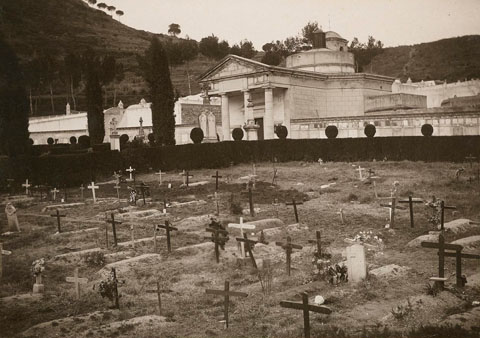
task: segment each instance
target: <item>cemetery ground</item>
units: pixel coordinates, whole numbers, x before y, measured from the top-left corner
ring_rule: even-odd
[[[84,202],[77,187],[68,189],[66,202],[59,202],[65,191],[61,190],[56,201],[24,196],[19,187],[16,196],[2,195],[3,207],[10,200],[16,208],[21,231],[0,236],[3,249],[12,253],[1,255],[2,274],[0,278],[0,337],[7,337],[300,337],[304,335],[304,322],[300,304],[295,309],[279,306],[282,301],[302,303],[302,294],[307,293],[309,304],[330,310],[331,314],[309,312],[310,333],[314,337],[479,337],[480,330],[480,259],[460,259],[467,282],[464,287],[457,286],[455,257],[445,256],[445,290],[429,279],[440,275],[438,249],[422,247],[420,241],[438,243],[440,231],[429,220],[434,213],[426,204],[434,196],[457,209],[445,209],[445,244],[460,240],[463,254],[480,255],[480,183],[475,176],[478,164],[402,162],[323,163],[288,162],[284,163],[257,163],[252,199],[255,214],[250,213],[248,192],[244,177],[252,174],[252,165],[240,165],[219,169],[218,202],[219,216],[215,200],[215,170],[191,170],[188,187],[181,187],[183,177],[173,171],[160,176],[154,172],[138,174],[135,179],[148,185],[150,192],[145,206],[140,192],[135,206],[129,206],[127,184],[122,182],[119,201],[112,177],[96,183],[97,202],[93,203],[91,191],[84,189]],[[346,261],[345,248],[361,243],[365,251],[367,278],[354,282],[361,258],[344,282],[342,272],[333,273],[327,268]],[[243,258],[236,239],[241,237],[239,229],[227,226],[239,222],[241,216],[246,224],[254,221],[255,229],[244,230],[249,239],[265,241],[255,244],[252,252],[258,269],[254,267],[250,257]],[[420,198],[426,202],[413,205],[415,227],[411,227],[408,203],[397,203],[394,220],[390,227],[389,209],[380,205],[389,202],[393,186],[399,199]],[[213,217],[226,228],[229,238],[216,261],[213,232],[206,232]],[[100,296],[101,282],[108,280],[113,267],[116,272],[119,308],[115,308],[115,291],[106,292],[113,300]],[[43,293],[33,294],[32,261],[45,259],[42,275]],[[224,296],[210,290],[224,290],[225,281],[229,281],[230,299],[226,329]],[[286,250],[278,244],[287,244],[287,235],[297,247],[292,249],[290,276],[286,266]],[[156,225],[166,225],[179,229],[170,231],[171,249],[169,254],[165,229],[155,230]],[[72,282],[77,267],[79,278],[89,279],[78,285],[79,297]],[[3,215],[0,220],[0,232],[12,231]],[[316,231],[321,231],[321,252],[315,256],[317,248]],[[60,233],[55,215],[57,208],[51,205],[59,205]],[[295,217],[292,198],[297,202],[298,224]],[[466,218],[455,227],[448,222]],[[111,222],[112,214],[115,220],[116,240]],[[366,168],[360,181],[358,167]],[[461,167],[466,168],[457,179],[456,172]],[[201,181],[209,183],[195,186],[189,185]],[[278,176],[272,185],[275,168]]]

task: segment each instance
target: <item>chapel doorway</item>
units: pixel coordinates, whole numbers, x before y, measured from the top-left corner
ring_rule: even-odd
[[[263,118],[254,118],[255,124],[259,125],[261,127],[258,130],[258,140],[264,140],[264,131]]]

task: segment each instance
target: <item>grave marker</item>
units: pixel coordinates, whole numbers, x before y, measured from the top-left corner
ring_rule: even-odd
[[[149,191],[149,186],[148,186],[143,182],[139,185],[135,186],[135,188],[137,188],[141,190],[143,201],[144,205],[146,205],[145,192],[148,191]]]
[[[302,202],[296,202],[295,198],[292,198],[292,202],[286,202],[285,204],[288,206],[293,205],[295,218],[296,223],[299,223],[298,211],[297,210],[297,205],[301,205],[304,203]]]
[[[243,229],[253,230],[256,228],[255,225],[250,224],[246,223],[244,225],[243,221],[243,217],[240,217],[240,221],[238,224],[232,223],[228,224],[228,228],[231,228],[240,229],[240,237],[241,235],[242,239],[244,234]],[[241,242],[240,240],[241,255],[243,259],[245,257],[245,253],[244,242]]]
[[[178,228],[174,227],[173,228],[168,220],[165,220],[165,225],[157,225],[157,228],[160,228],[165,230],[166,232],[167,245],[168,253],[171,253],[171,237],[170,232],[173,231],[178,231]]]
[[[162,175],[166,174],[161,172],[163,171],[159,170],[159,171],[158,173],[154,173],[159,176],[159,184],[161,187],[162,183]]]
[[[321,233],[318,229],[316,232],[316,239],[314,240],[308,240],[309,243],[313,243],[316,244],[317,248],[317,251],[319,258],[322,254],[321,245]]]
[[[167,290],[163,290],[160,286],[160,283],[158,279],[156,282],[156,290],[147,290],[147,293],[157,293],[157,296],[159,308],[159,315],[162,316],[162,310],[161,293],[162,291],[166,291]]]
[[[23,185],[22,183],[22,187],[26,188],[25,189],[25,194],[28,195],[29,195],[29,187],[31,187],[30,183],[29,185],[29,181],[27,178],[26,181]]]
[[[397,201],[396,190],[392,190],[390,200],[391,198],[391,202],[387,204],[379,204],[383,207],[389,208],[389,224],[390,228],[393,228],[395,224],[395,213],[396,209],[400,209],[400,210],[404,209],[404,208],[397,206]]]
[[[367,172],[368,174],[367,180],[368,179],[372,178],[375,174],[375,171],[370,168],[369,168]]]
[[[331,309],[325,306],[319,305],[310,305],[308,302],[308,295],[304,292],[302,295],[302,302],[282,301],[280,303],[281,307],[295,309],[303,311],[304,323],[304,334],[305,338],[310,338],[310,328],[309,311],[313,312],[325,314],[331,314]]]
[[[272,186],[276,186],[276,182],[278,177],[278,171],[275,167],[273,170],[272,185]]]
[[[272,203],[273,208],[274,207],[276,218],[280,217],[279,216],[278,209],[278,207],[282,204],[278,203],[278,199],[276,197]]]
[[[130,181],[134,181],[133,177],[132,176],[133,172],[135,172],[135,169],[130,166],[129,168],[124,171],[130,172],[129,173],[129,179],[126,180]]]
[[[78,273],[78,268],[75,268],[74,273],[74,277],[66,277],[66,282],[73,283],[74,283],[75,288],[75,292],[77,300],[81,299],[80,298],[80,284],[86,284],[88,283],[88,279],[86,278],[79,278]]]
[[[252,188],[250,187],[249,186],[248,191],[243,191],[242,194],[248,194],[249,202],[250,214],[253,218],[255,215],[253,200],[253,197]]]
[[[226,230],[215,228],[210,227],[206,228],[206,231],[211,233],[213,234],[213,241],[215,244],[215,250],[216,262],[219,263],[219,254],[220,256],[219,249],[219,245],[224,245],[224,240],[229,238],[228,237],[228,233]],[[211,237],[205,237],[205,239],[212,239]],[[220,238],[220,235],[223,235],[224,238]]]
[[[423,199],[419,198],[413,198],[411,193],[408,198],[408,200],[401,200],[398,202],[403,203],[408,203],[409,205],[410,221],[410,225],[412,229],[414,226],[414,218],[413,207],[413,203],[424,203]]]
[[[116,185],[120,185],[121,183],[121,179],[122,175],[117,173],[118,172],[114,171],[114,175],[112,176],[114,176],[116,181],[115,183]]]
[[[241,292],[236,292],[230,291],[229,286],[229,282],[227,279],[225,282],[225,286],[224,290],[214,290],[208,289],[206,290],[206,294],[218,295],[224,296],[224,313],[225,327],[228,328],[229,326],[229,298],[232,297],[245,297],[249,296],[245,293]]]
[[[242,245],[246,246],[248,252],[253,265],[255,269],[258,269],[255,259],[253,255],[252,248],[258,241],[255,241],[247,238],[247,234],[245,233],[243,233],[243,237],[239,238],[237,236],[236,240]]]
[[[364,246],[359,244],[355,244],[346,248],[347,264],[349,281],[350,280],[353,282],[359,282],[367,277],[367,271]]]
[[[115,304],[115,308],[118,309],[119,309],[119,301],[118,286],[118,282],[119,282],[116,275],[116,269],[114,268],[112,268],[112,272],[113,278],[112,280],[114,284],[114,290]]]
[[[163,214],[167,214],[167,209],[168,205],[166,200],[164,197],[163,204]]]
[[[52,190],[51,191],[53,194],[53,200],[56,201],[56,193],[60,192],[60,190],[57,190],[56,187]]]
[[[362,172],[366,169],[364,168],[363,168],[360,166],[359,165],[357,169],[354,169],[359,172],[359,179],[362,180],[363,180],[363,176]]]
[[[121,186],[117,184],[113,187],[116,189],[117,195],[117,199],[120,200],[120,194],[119,190],[121,189]]]
[[[470,168],[472,168],[473,164],[473,163],[477,158],[473,156],[472,155],[471,153],[469,156],[465,157],[465,161],[466,159],[470,164]]]
[[[56,209],[56,214],[50,215],[50,217],[56,217],[57,219],[57,225],[58,233],[61,233],[61,225],[60,218],[65,217],[67,216],[65,215],[61,215],[58,209]]]
[[[445,202],[442,200],[440,205],[441,209],[441,230],[444,231],[444,213],[445,209],[456,209],[456,207],[454,206],[445,206]]]
[[[81,199],[84,200],[84,190],[85,188],[83,184],[80,186],[81,194]]]
[[[112,224],[112,228],[114,240],[114,246],[117,246],[117,241],[116,228],[116,224],[122,224],[122,222],[116,221],[114,217],[114,213],[111,213],[111,220],[108,220],[107,218],[106,222]]]
[[[336,213],[339,214],[342,225],[345,224],[344,212],[343,208],[340,208],[339,212]]]
[[[191,174],[190,176],[189,171],[187,171],[183,170],[183,172],[179,174],[181,175],[183,179],[183,183],[182,186],[190,187],[189,186],[189,178],[194,176],[192,175]]]
[[[4,244],[0,243],[0,281],[1,281],[3,273],[3,260],[2,256],[5,255],[11,255],[11,251],[3,250],[3,245]]]
[[[303,247],[299,245],[291,243],[291,237],[289,236],[288,235],[286,243],[280,242],[278,242],[274,243],[278,246],[280,246],[285,250],[286,254],[286,270],[289,277],[291,274],[291,256],[293,249],[302,249]]]
[[[218,171],[216,171],[216,175],[210,177],[217,179],[216,180],[216,191],[218,191],[218,179],[223,177],[224,176],[219,176],[218,173]]]
[[[95,186],[95,184],[92,180],[91,185],[87,186],[87,188],[92,190],[93,202],[96,203],[96,200],[95,189],[99,189],[99,186]]]
[[[43,274],[39,273],[35,275],[35,284],[34,282],[32,293],[35,294],[39,294],[44,292],[44,286],[42,282],[42,275]]]

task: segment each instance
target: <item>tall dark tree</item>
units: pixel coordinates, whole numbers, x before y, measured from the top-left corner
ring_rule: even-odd
[[[302,35],[304,39],[304,42],[310,45],[313,45],[313,34],[318,28],[319,30],[318,22],[316,21],[312,22],[308,22],[302,29]]]
[[[2,153],[13,156],[23,153],[25,150],[29,139],[28,124],[28,116],[29,106],[27,94],[25,89],[21,71],[16,55],[9,45],[0,37],[0,148]]]
[[[168,34],[176,37],[177,35],[181,33],[180,25],[175,23],[173,23],[169,25]]]
[[[162,145],[175,145],[175,128],[174,105],[175,100],[173,86],[170,77],[170,73],[167,55],[160,41],[154,36],[143,58],[140,58],[140,65],[143,71],[145,79],[149,87],[151,103],[153,132],[155,139],[155,143]]]
[[[73,104],[73,109],[75,110],[77,109],[76,104],[75,89],[77,89],[80,83],[82,70],[81,67],[81,61],[74,53],[70,53],[64,57],[64,68],[63,72],[64,78],[65,83],[68,85]]]
[[[105,135],[103,110],[102,103],[102,91],[101,84],[103,71],[102,66],[102,62],[92,49],[88,49],[84,54],[82,58],[83,64],[83,72],[85,83],[85,90],[87,110],[88,128],[91,144],[95,144],[102,143]]]

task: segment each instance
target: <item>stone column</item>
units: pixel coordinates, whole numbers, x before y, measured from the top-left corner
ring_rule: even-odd
[[[226,141],[231,140],[231,135],[229,105],[229,99],[227,93],[221,93],[221,108],[222,124],[222,128],[223,140]]]
[[[253,100],[249,91],[245,89],[244,94],[244,98],[245,120],[245,124],[244,129],[246,132],[247,136],[247,140],[258,140],[258,130],[260,126],[255,124],[255,122],[253,114]]]
[[[273,89],[272,87],[268,87],[266,88],[265,89],[265,104],[264,127],[264,138],[267,139],[274,139],[274,123],[273,100]]]
[[[251,99],[249,90],[245,90],[243,91],[244,95],[244,117],[245,123],[249,124],[248,123],[249,120],[253,120],[253,109],[250,108],[252,108],[253,100]]]

